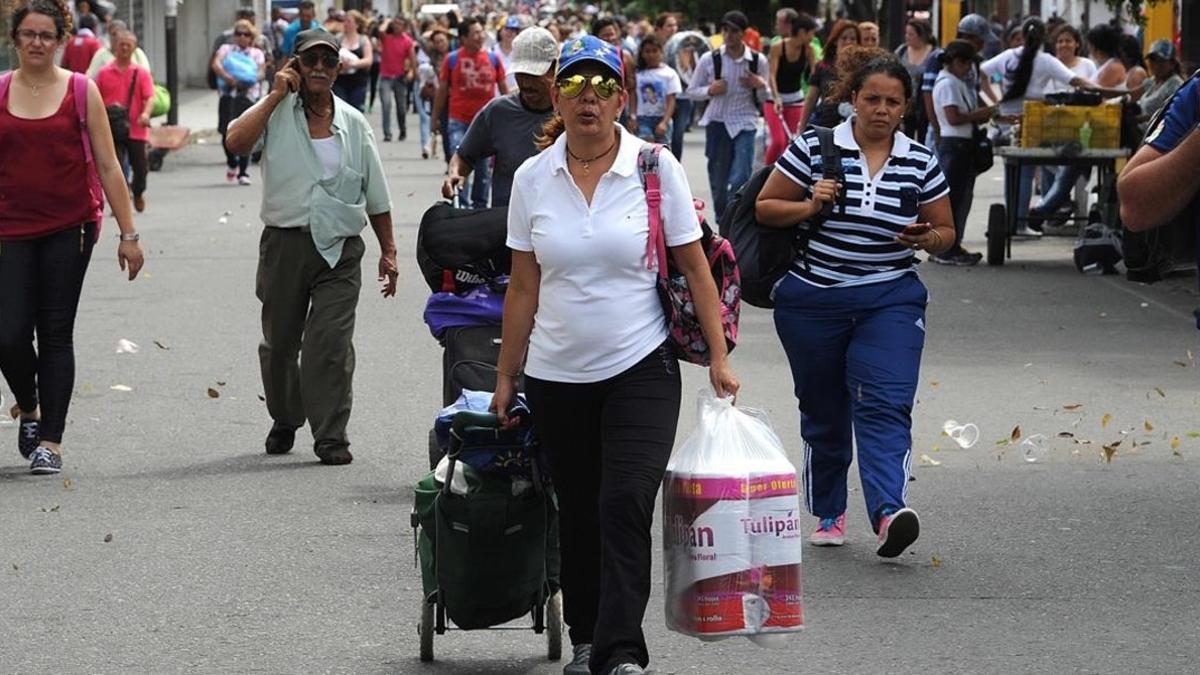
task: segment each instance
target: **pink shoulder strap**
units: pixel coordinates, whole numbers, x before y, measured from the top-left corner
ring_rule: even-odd
[[[644,144],[639,153],[638,167],[646,198],[649,222],[649,229],[647,247],[647,269],[653,269],[657,263],[658,275],[664,279],[667,275],[667,260],[664,228],[661,211],[661,182],[658,170],[660,153],[663,146],[656,144]]]
[[[88,78],[78,73],[71,73],[71,84],[74,94],[75,105],[87,170],[89,189],[92,196],[98,205],[94,217],[96,224],[96,236],[98,240],[104,209],[103,191],[95,161],[87,124],[88,98]]]
[[[0,74],[0,102],[4,102],[6,97],[9,86],[12,76],[12,71],[11,71]]]

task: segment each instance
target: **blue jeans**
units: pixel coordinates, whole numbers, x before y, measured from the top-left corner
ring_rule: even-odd
[[[382,123],[384,140],[392,138],[391,129],[392,125],[391,118],[393,102],[396,108],[398,130],[400,137],[404,137],[406,133],[406,117],[408,98],[408,83],[403,76],[399,78],[383,78],[379,80],[379,92],[382,110]]]
[[[688,99],[684,99],[677,96],[672,124],[671,137],[671,150],[677,159],[682,160],[682,156],[684,136],[690,124],[693,112],[693,102]]]
[[[740,132],[731,139],[723,122],[710,121],[706,128],[706,146],[707,170],[716,218],[720,220],[728,201],[729,196],[738,189],[750,178],[754,157],[755,129],[749,129]]]
[[[488,207],[490,184],[490,167],[486,161],[473,168],[473,180],[464,185],[459,195],[459,203],[464,208],[484,209]],[[458,120],[450,119],[448,123],[447,134],[449,142],[450,154],[456,152],[467,132],[469,125]]]
[[[1090,173],[1090,167],[1069,165],[1059,167],[1050,186],[1043,186],[1043,196],[1040,205],[1030,210],[1033,215],[1051,215],[1069,202],[1072,192],[1079,178],[1086,176]]]
[[[1017,223],[1018,228],[1025,227],[1030,205],[1033,189],[1033,182],[1037,167],[1032,165],[1023,165],[1020,170],[1017,187],[1018,191],[1017,203],[1006,205],[1011,213],[1015,213],[1017,220],[1013,221]],[[1011,188],[1008,184],[1009,173],[1005,171],[1005,183],[1006,197]]]
[[[431,103],[418,97],[415,107],[419,118],[419,129],[421,145],[423,151],[428,151],[431,134]]]
[[[666,134],[661,136],[656,133],[656,127],[662,121],[663,117],[659,116],[653,117],[642,117],[638,116],[638,137],[648,142],[663,144],[667,144],[670,140],[672,135],[671,123],[669,121]]]
[[[847,511],[847,476],[855,443],[863,493],[871,526],[876,529],[885,510],[905,508],[911,461],[911,418],[925,336],[924,319],[928,293],[919,278],[913,273],[892,281],[849,288],[819,288],[788,274],[776,289],[774,320],[791,368],[801,416],[801,433],[804,443],[804,479],[808,512],[820,518],[833,518]]]

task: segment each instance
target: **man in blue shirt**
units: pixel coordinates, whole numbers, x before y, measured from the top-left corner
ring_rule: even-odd
[[[1186,211],[1190,211],[1192,226],[1200,236],[1200,202],[1197,198],[1200,182],[1194,178],[1200,165],[1200,78],[1193,77],[1181,88],[1170,102],[1162,119],[1148,130],[1146,143],[1136,152],[1120,175],[1117,183],[1122,223],[1131,231],[1143,231],[1164,225]]]
[[[300,32],[311,29],[325,30],[315,19],[315,6],[313,0],[302,0],[298,5],[298,17],[288,25],[284,32],[281,48],[282,55],[286,59],[292,55],[296,38]]]

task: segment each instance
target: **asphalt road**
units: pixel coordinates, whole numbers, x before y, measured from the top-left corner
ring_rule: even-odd
[[[127,284],[117,271],[111,220],[90,269],[77,327],[78,376],[61,477],[33,477],[9,445],[0,470],[0,673],[558,673],[561,666],[544,660],[545,640],[529,632],[457,633],[436,639],[436,664],[418,662],[416,625],[420,592],[408,520],[412,487],[424,469],[426,433],[440,401],[440,350],[420,320],[426,294],[412,260],[416,224],[440,181],[441,161],[422,161],[413,140],[383,147],[392,187],[403,273],[399,298],[381,299],[373,276],[378,246],[369,242],[357,331],[356,401],[351,430],[355,462],[347,467],[320,467],[302,439],[291,456],[266,457],[261,442],[269,425],[257,371],[258,305],[253,293],[260,189],[226,185],[218,147],[198,144],[168,158],[164,171],[151,175],[148,211],[138,219],[149,260],[143,280]],[[1129,673],[1181,673],[1195,670],[1200,605],[1195,506],[1200,497],[1200,392],[1194,359],[1200,340],[1189,313],[1197,303],[1194,278],[1144,288],[1115,277],[1082,277],[1069,262],[1071,239],[1016,243],[1016,259],[1002,268],[920,268],[933,296],[914,432],[915,477],[909,497],[923,519],[923,538],[894,564],[877,560],[854,476],[846,548],[805,551],[806,630],[782,649],[764,650],[742,639],[705,644],[664,629],[660,572],[644,624],[659,673]],[[801,454],[789,374],[768,313],[747,307],[734,363],[744,383],[742,402],[768,409],[794,460]],[[967,245],[981,249],[985,205],[999,196],[998,173],[981,179]],[[679,443],[694,425],[692,396],[706,381],[701,369],[687,366]],[[940,434],[946,419],[977,423],[983,438],[967,451]],[[692,135],[685,162],[697,196],[707,195],[701,136]],[[1007,440],[1018,425],[1023,437],[1044,433],[1051,449],[1031,463]],[[139,344],[137,354],[114,353],[120,338]],[[1108,463],[1101,448],[1121,441]]]

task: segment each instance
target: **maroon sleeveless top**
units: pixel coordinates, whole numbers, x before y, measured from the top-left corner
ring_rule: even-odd
[[[0,102],[0,240],[16,240],[36,238],[79,226],[94,219],[96,207],[89,189],[87,170],[73,86],[68,83],[67,92],[57,111],[49,117],[35,120],[16,117],[8,111],[8,94]]]

